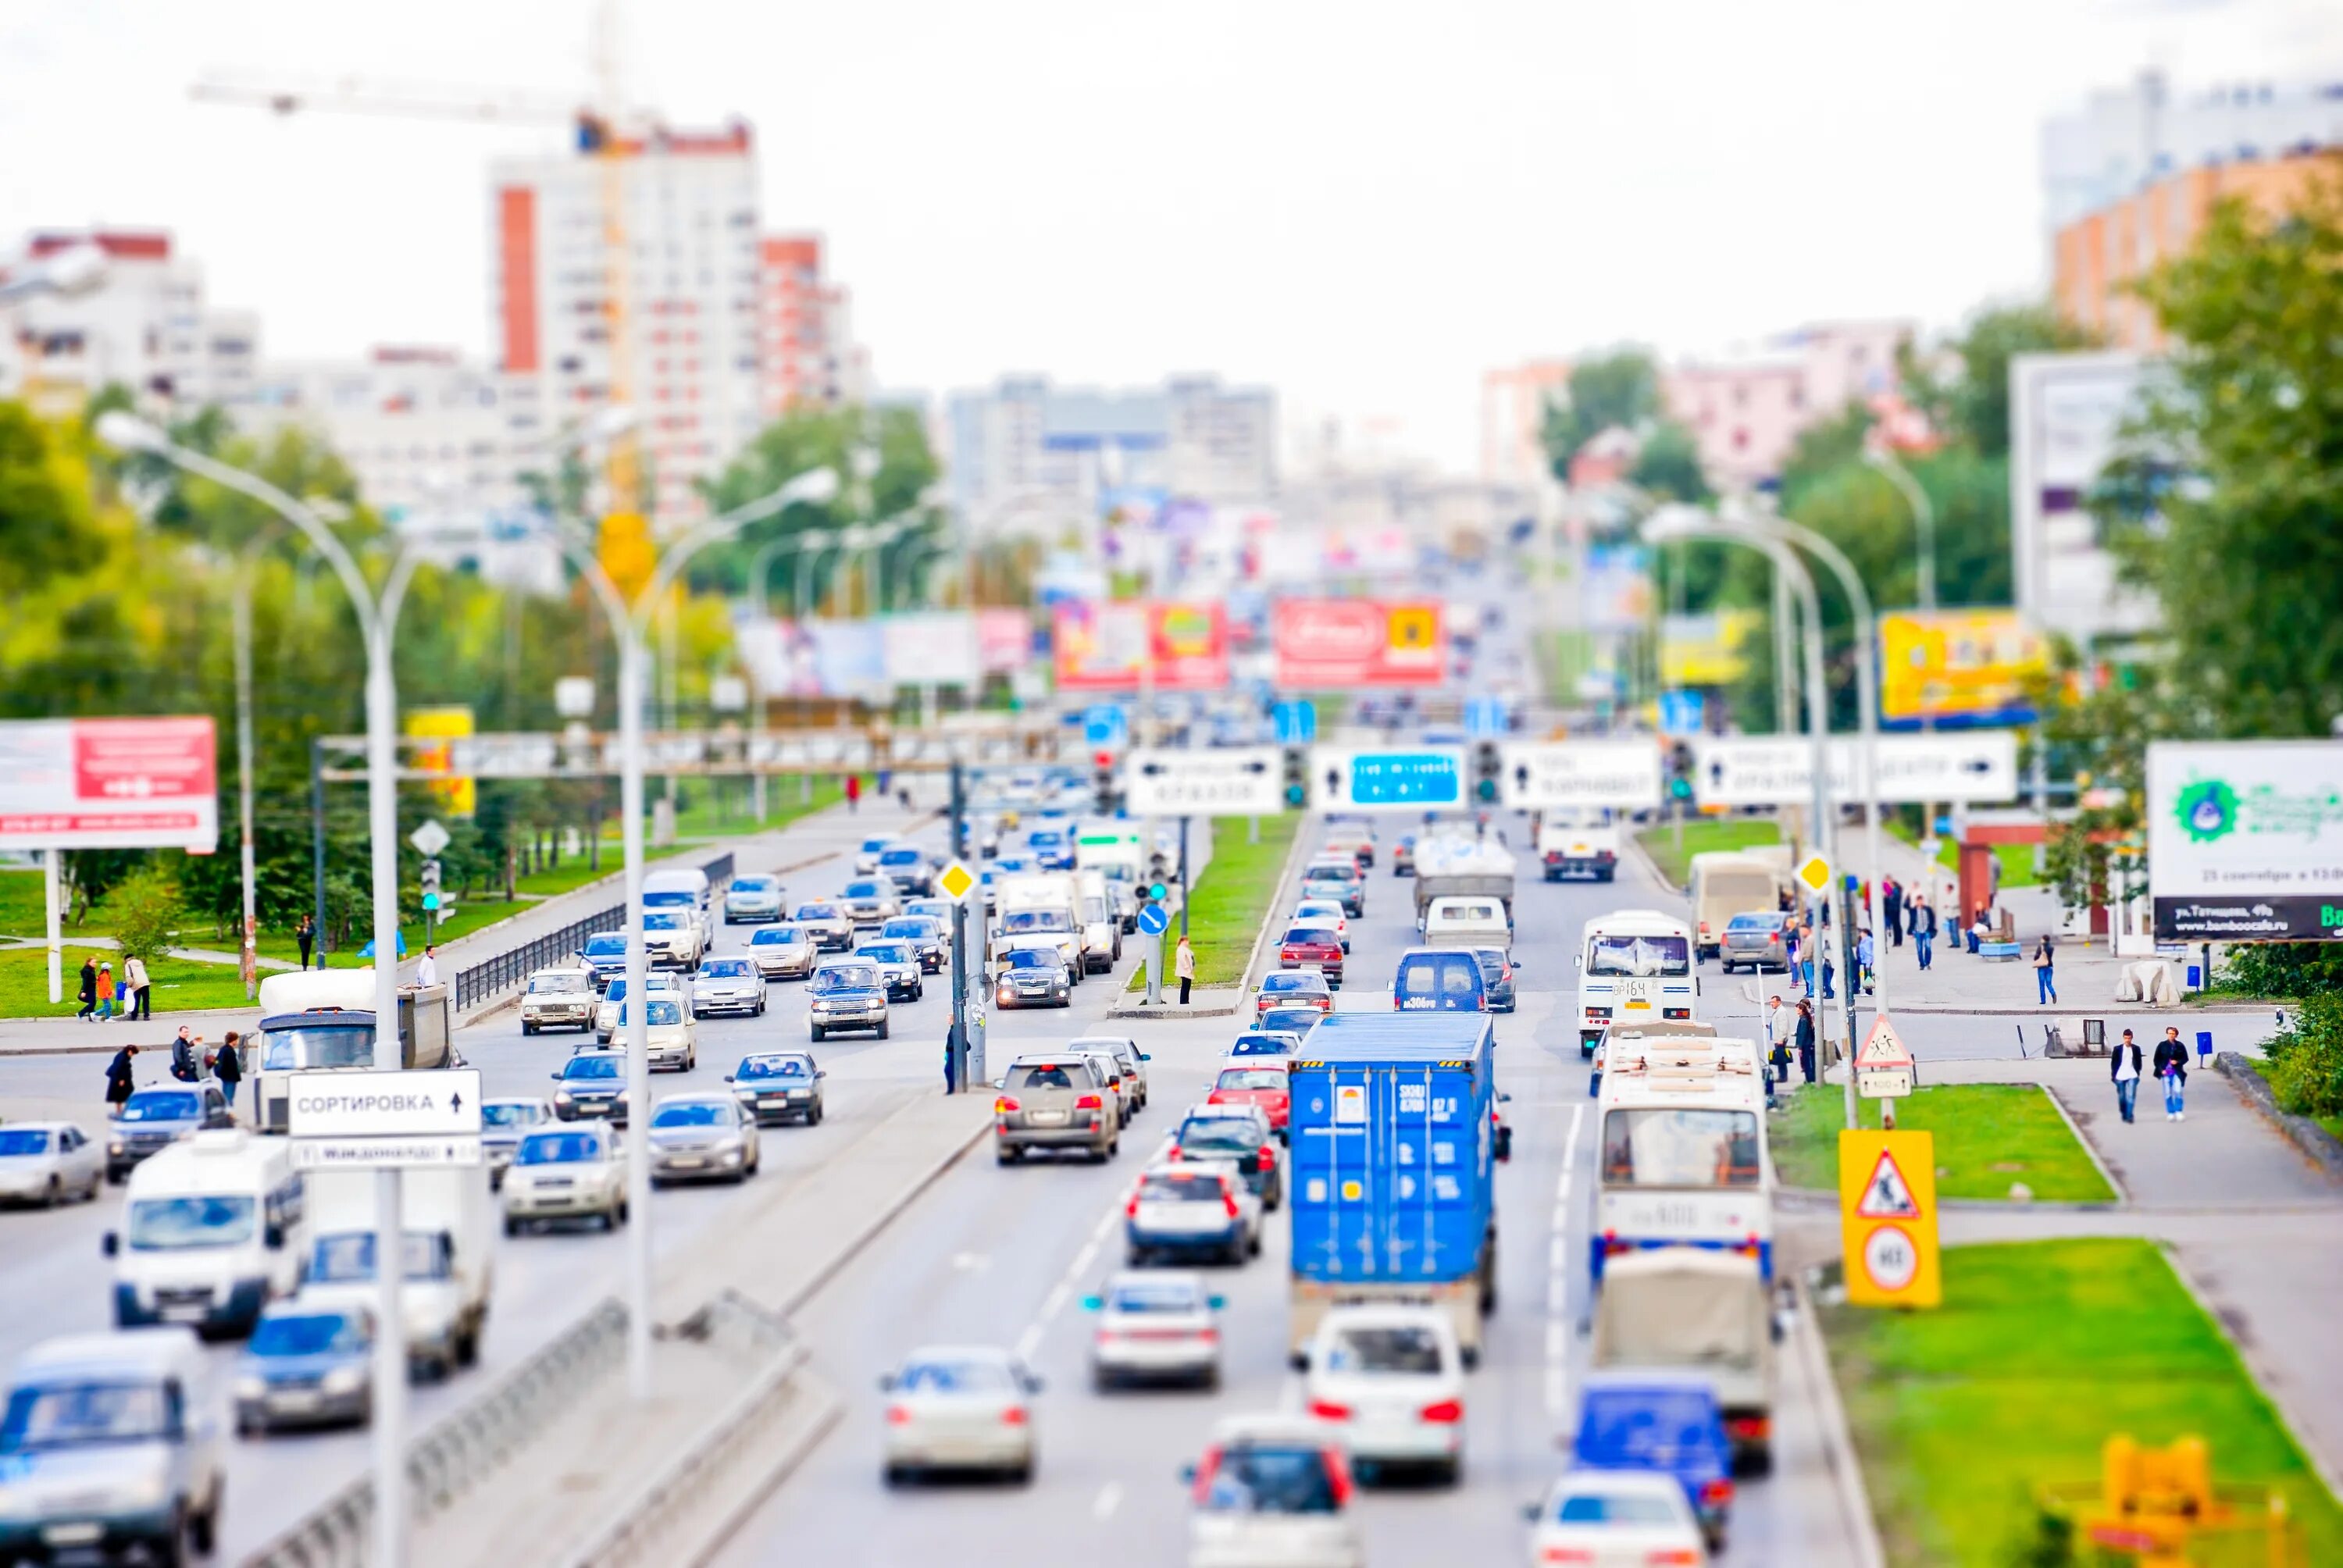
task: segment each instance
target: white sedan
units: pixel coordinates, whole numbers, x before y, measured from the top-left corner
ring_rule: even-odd
[[[1394,1304],[1337,1307],[1327,1313],[1310,1349],[1305,1393],[1310,1413],[1340,1428],[1353,1459],[1373,1465],[1423,1466],[1445,1483],[1454,1483],[1462,1470],[1465,1383],[1462,1355],[1453,1327],[1445,1312],[1433,1307]]]
[[[105,1178],[105,1150],[78,1126],[66,1121],[27,1121],[0,1126],[0,1200],[54,1206],[69,1197],[85,1201],[95,1199]]]
[[[1665,1564],[1676,1568],[1705,1568],[1710,1560],[1701,1528],[1674,1477],[1652,1472],[1587,1470],[1564,1473],[1544,1502],[1524,1511],[1534,1525],[1528,1558],[1530,1564]]]
[[[1150,1270],[1118,1272],[1100,1295],[1086,1298],[1084,1306],[1098,1314],[1091,1355],[1093,1385],[1103,1391],[1128,1382],[1179,1381],[1213,1389],[1220,1384],[1222,1356],[1218,1315],[1223,1298],[1208,1291],[1201,1277],[1192,1272]]]
[[[1009,1352],[988,1346],[948,1346],[918,1350],[879,1384],[887,1396],[883,1462],[886,1482],[894,1485],[932,1471],[984,1471],[1004,1473],[1021,1483],[1031,1481],[1037,1453],[1029,1400],[1041,1391],[1041,1382]]]
[[[704,1018],[714,1012],[729,1012],[759,1017],[764,1012],[767,1000],[767,986],[757,964],[747,957],[727,957],[706,958],[693,980],[691,990],[691,1010],[695,1018]]]

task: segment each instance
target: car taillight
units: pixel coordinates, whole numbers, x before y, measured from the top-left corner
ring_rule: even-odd
[[[1353,1482],[1345,1458],[1340,1450],[1330,1448],[1321,1452],[1337,1511],[1346,1508],[1353,1492]]]
[[[1703,921],[1698,924],[1698,932],[1701,937],[1706,937],[1711,930],[1708,922]]]
[[[911,1419],[910,1412],[905,1407],[900,1405],[890,1405],[886,1412],[886,1420],[889,1425],[900,1425],[908,1424]]]
[[[1014,1426],[1022,1426],[1028,1423],[1028,1412],[1023,1406],[1011,1406],[1004,1409],[1001,1415],[1001,1421],[1004,1425]]]
[[[1699,1493],[1702,1506],[1722,1509],[1731,1504],[1735,1492],[1734,1483],[1730,1479],[1719,1478],[1704,1483]]]
[[[1697,1568],[1702,1560],[1699,1554],[1690,1548],[1655,1548],[1647,1553],[1644,1562],[1648,1568]]]
[[[1218,1446],[1208,1447],[1195,1470],[1192,1495],[1194,1501],[1201,1503],[1210,1495],[1222,1457],[1222,1451]]]
[[[1264,1145],[1256,1151],[1255,1164],[1256,1170],[1266,1171],[1272,1170],[1275,1165],[1275,1153],[1270,1147]]]
[[[1725,1424],[1728,1436],[1735,1440],[1748,1442],[1762,1442],[1767,1438],[1770,1431],[1770,1419],[1762,1415],[1746,1415],[1727,1418]]]
[[[1241,1211],[1232,1191],[1224,1187],[1222,1192],[1224,1206],[1227,1215],[1232,1218],[1236,1218]]]
[[[1334,1402],[1321,1400],[1312,1400],[1309,1406],[1309,1413],[1315,1418],[1327,1421],[1346,1422],[1352,1418],[1353,1412],[1350,1407]]]
[[[1428,1404],[1420,1411],[1420,1419],[1425,1422],[1447,1423],[1461,1422],[1463,1417],[1463,1410],[1460,1401],[1450,1399]]]
[[[1689,1020],[1691,1015],[1691,1008],[1663,1008],[1664,1017],[1668,1020]]]
[[[1566,1546],[1550,1545],[1544,1549],[1539,1560],[1542,1564],[1593,1564],[1598,1561],[1594,1550]]]
[[[1102,1109],[1102,1098],[1094,1094],[1085,1094],[1079,1097],[1075,1103],[1075,1109],[1094,1111]]]
[[[994,1110],[996,1115],[1014,1113],[1021,1110],[1020,1102],[1012,1098],[1003,1096],[996,1099]]]
[[[1217,1343],[1220,1336],[1216,1328],[1205,1327],[1195,1332],[1194,1337],[1201,1342],[1208,1343]]]
[[[1140,1205],[1140,1197],[1135,1190],[1127,1203],[1125,1211],[1127,1218],[1135,1218]]]

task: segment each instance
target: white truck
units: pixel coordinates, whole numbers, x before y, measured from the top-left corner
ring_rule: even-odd
[[[372,1069],[374,1062],[376,972],[370,969],[280,972],[265,976],[258,984],[260,1022],[247,1058],[247,1072],[257,1071],[260,1130],[279,1133],[287,1131],[290,1074],[298,1070]],[[445,984],[429,987],[402,986],[397,994],[402,1068],[436,1070],[455,1063],[452,989]]]
[[[1081,892],[1077,873],[1030,871],[1001,879],[995,884],[995,905],[990,930],[994,952],[1001,951],[1006,939],[1045,936],[1052,939],[1075,984],[1088,970],[1080,918]]]
[[[1500,908],[1503,925],[1510,933],[1515,889],[1515,861],[1513,852],[1496,840],[1443,839],[1418,841],[1413,891],[1418,932],[1426,932],[1428,917],[1435,901],[1455,897],[1493,900]]]
[[[488,1309],[493,1274],[492,1240],[498,1221],[488,1170],[484,1166],[416,1168],[403,1172],[400,1185],[405,1245],[401,1315],[410,1363],[438,1377],[475,1363]],[[371,1309],[377,1298],[376,1252],[378,1181],[373,1171],[314,1171],[307,1174],[311,1250],[299,1300],[323,1307]]]
[[[1720,953],[1725,929],[1735,915],[1753,911],[1772,912],[1779,907],[1781,894],[1794,886],[1787,869],[1772,856],[1735,851],[1711,851],[1694,855],[1691,859],[1689,893],[1693,907],[1698,958],[1704,960]]]
[[[1106,873],[1098,868],[1076,870],[1078,900],[1076,914],[1085,972],[1111,972],[1121,956],[1121,934],[1113,902],[1110,897]]]
[[[1622,831],[1617,813],[1607,807],[1552,809],[1540,815],[1534,845],[1545,881],[1553,882],[1574,876],[1590,876],[1604,883],[1614,880],[1620,854]]]

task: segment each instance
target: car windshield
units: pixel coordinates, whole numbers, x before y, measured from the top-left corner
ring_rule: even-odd
[[[1336,1332],[1323,1357],[1324,1371],[1333,1373],[1432,1376],[1443,1371],[1440,1336],[1431,1328],[1412,1324],[1352,1327]]]
[[[571,970],[531,976],[528,988],[529,994],[582,993],[590,989],[590,982],[585,975]]]
[[[1182,1125],[1175,1141],[1184,1156],[1223,1154],[1249,1155],[1262,1147],[1265,1137],[1258,1122],[1246,1118],[1231,1116],[1191,1119]]]
[[[647,907],[670,908],[691,905],[697,902],[696,895],[687,890],[673,889],[660,890],[647,890],[642,899]]]
[[[51,1136],[45,1129],[8,1129],[0,1131],[0,1158],[35,1156],[47,1153]]]
[[[621,934],[606,934],[589,937],[584,950],[588,957],[622,957],[626,950],[626,940]]]
[[[730,1124],[731,1117],[729,1106],[710,1101],[664,1104],[654,1114],[651,1125],[655,1128],[679,1127],[707,1127]]]
[[[800,920],[828,920],[839,918],[836,907],[826,903],[811,903],[799,906],[794,918]]]
[[[372,1066],[375,1037],[373,1024],[317,1025],[262,1030],[261,1058],[265,1070],[287,1070],[298,1068],[367,1068]]]
[[[1206,1304],[1202,1292],[1191,1282],[1129,1282],[1116,1285],[1107,1300],[1110,1310],[1121,1313],[1191,1313],[1203,1309]]]
[[[261,1357],[308,1357],[332,1352],[351,1353],[366,1349],[370,1340],[358,1320],[339,1313],[311,1313],[307,1314],[264,1316],[255,1330],[248,1345],[250,1354]]]
[[[1590,945],[1586,970],[1589,974],[1629,977],[1679,976],[1690,973],[1690,943],[1681,936],[1626,936],[1597,935]]]
[[[580,1131],[548,1131],[531,1135],[524,1140],[516,1156],[516,1164],[528,1166],[596,1161],[603,1144],[594,1133]]]
[[[1223,1451],[1202,1489],[1198,1507],[1204,1512],[1275,1514],[1332,1514],[1342,1511],[1325,1453],[1319,1448],[1297,1444],[1290,1446],[1242,1445]]]
[[[127,1122],[187,1120],[197,1116],[198,1103],[196,1095],[191,1092],[163,1091],[142,1091],[134,1095],[122,1108],[119,1120]]]
[[[376,1234],[371,1231],[336,1233],[319,1237],[314,1247],[307,1278],[316,1282],[356,1282],[374,1280]],[[451,1271],[451,1260],[444,1233],[408,1231],[404,1239],[404,1279],[428,1281],[447,1278]]]
[[[1285,973],[1273,973],[1264,977],[1261,989],[1265,993],[1316,993],[1326,989],[1323,980],[1315,975],[1295,971]]]
[[[1316,946],[1334,946],[1338,940],[1332,930],[1322,928],[1294,928],[1286,933],[1284,940],[1287,945]]]
[[[1071,922],[1063,911],[1042,910],[1014,910],[1003,916],[1001,924],[1003,931],[1009,933],[1050,933],[1063,932],[1071,930]]]
[[[616,1055],[602,1056],[574,1056],[562,1070],[564,1079],[571,1081],[615,1081],[623,1076],[623,1059]]]
[[[5,1416],[0,1418],[0,1454],[25,1453],[76,1446],[117,1444],[176,1439],[181,1424],[179,1400],[174,1386],[154,1382],[92,1382],[20,1387],[11,1392]]]
[[[780,884],[777,878],[760,876],[737,877],[730,884],[729,890],[736,893],[747,893],[768,894],[779,891]]]
[[[538,1119],[538,1107],[529,1103],[489,1101],[482,1106],[482,1118],[484,1125],[491,1127],[516,1127],[528,1125]]]
[[[897,1377],[895,1392],[905,1393],[955,1394],[1014,1393],[1014,1382],[1006,1365],[987,1359],[955,1362],[938,1361],[916,1362],[907,1364]]]
[[[1295,1043],[1292,1037],[1263,1033],[1247,1033],[1240,1036],[1232,1047],[1231,1055],[1284,1055],[1290,1053]]]
[[[752,978],[754,971],[745,959],[710,959],[703,963],[700,973],[704,978],[739,979]]]
[[[857,950],[858,955],[882,963],[900,965],[907,965],[912,961],[910,950],[899,944],[889,943],[885,944],[868,944]]]
[[[775,946],[800,945],[809,940],[807,933],[796,927],[776,927],[759,930],[751,938],[750,946],[770,945]]]
[[[1779,929],[1783,922],[1783,917],[1777,913],[1745,913],[1732,917],[1727,925],[1727,932],[1771,932]]]
[[[1011,1070],[1010,1085],[1012,1089],[1031,1091],[1046,1089],[1072,1090],[1075,1086],[1072,1075],[1065,1066],[1052,1064],[1040,1064]]]
[[[236,1245],[253,1236],[257,1205],[255,1197],[239,1194],[208,1194],[139,1200],[129,1204],[126,1228],[126,1242],[133,1251],[176,1251]]]
[[[1235,1068],[1223,1070],[1218,1077],[1216,1087],[1225,1090],[1238,1090],[1286,1091],[1290,1085],[1284,1070],[1272,1068]]]
[[[774,1079],[802,1079],[809,1076],[809,1061],[802,1057],[751,1057],[744,1060],[736,1071],[736,1080],[746,1081]]]
[[[1664,1495],[1657,1493],[1611,1493],[1594,1492],[1574,1492],[1564,1496],[1554,1513],[1555,1522],[1567,1524],[1598,1524],[1636,1526],[1664,1526],[1683,1523],[1681,1513]]]
[[[900,919],[888,921],[881,927],[881,934],[886,937],[912,940],[923,940],[933,934],[926,920]]]
[[[1005,966],[1013,969],[1052,970],[1061,967],[1059,957],[1053,950],[1036,948],[1011,949],[1002,956]]]
[[[1219,1203],[1224,1194],[1222,1181],[1218,1173],[1168,1170],[1149,1172],[1141,1178],[1139,1196],[1144,1200],[1153,1201],[1206,1201]]]
[[[628,993],[628,981],[623,978],[613,978],[608,983],[604,994],[604,1002],[608,1003],[615,1003],[622,1000]]]
[[[1315,1008],[1277,1008],[1263,1011],[1261,1020],[1266,1029],[1275,1031],[1292,1032],[1298,1037],[1313,1026],[1320,1014]]]
[[[881,865],[890,867],[919,863],[922,857],[919,850],[911,849],[898,849],[883,852],[880,859]]]
[[[1755,1111],[1686,1108],[1612,1109],[1604,1117],[1602,1181],[1609,1185],[1713,1189],[1754,1187],[1759,1184],[1759,1124]]]
[[[868,880],[850,883],[844,889],[842,895],[845,899],[868,900],[879,899],[882,895],[880,884]]]
[[[1473,952],[1479,962],[1485,979],[1492,980],[1502,979],[1506,970],[1506,956],[1501,950],[1490,949],[1473,949]]]
[[[1339,924],[1343,919],[1339,905],[1332,900],[1305,901],[1298,906],[1296,911],[1297,918],[1305,917],[1332,924]]]
[[[678,1026],[681,1024],[683,1017],[680,1006],[678,1002],[654,997],[647,999],[645,1016],[647,1023],[651,1026]],[[625,1021],[625,1010],[622,1007],[621,1022]]]
[[[655,910],[645,912],[642,923],[645,930],[677,930],[686,929],[687,916],[680,910]]]
[[[880,984],[879,972],[875,967],[865,965],[848,968],[826,968],[816,972],[808,988],[818,994],[876,989]]]

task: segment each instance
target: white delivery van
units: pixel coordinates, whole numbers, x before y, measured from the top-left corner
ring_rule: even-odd
[[[260,1129],[273,1133],[287,1131],[291,1073],[317,1070],[369,1070],[374,1066],[375,971],[365,969],[280,972],[262,977],[257,993],[262,1018],[246,1060],[257,1068]],[[402,1067],[434,1070],[452,1064],[453,990],[445,984],[426,988],[408,986],[399,989],[397,1005]]]
[[[1733,916],[1752,911],[1774,912],[1779,908],[1780,894],[1794,885],[1787,873],[1766,858],[1735,852],[1704,852],[1692,858],[1690,892],[1699,959],[1704,960],[1719,953],[1725,931]]]
[[[488,1308],[493,1274],[491,1247],[497,1220],[488,1166],[408,1169],[401,1177],[401,1204],[406,1250],[400,1313],[411,1363],[441,1376],[475,1362]],[[317,1171],[308,1174],[309,1262],[299,1300],[320,1308],[371,1310],[377,1298],[376,1251],[378,1184],[373,1171]]]
[[[1773,1260],[1774,1191],[1758,1047],[1746,1038],[1664,1038],[1623,1040],[1608,1050],[1599,1099],[1598,1178],[1589,1262],[1598,1286],[1610,1259],[1654,1249],[1689,1247],[1749,1258],[1770,1283]]]
[[[1426,908],[1423,929],[1423,944],[1434,948],[1486,947],[1511,950],[1512,931],[1503,903],[1493,897],[1453,896],[1434,899]]]
[[[642,881],[642,905],[646,910],[659,909],[688,909],[695,914],[699,928],[701,950],[713,945],[714,927],[710,882],[704,869],[698,868],[672,868],[646,871]]]
[[[247,1334],[267,1301],[289,1294],[298,1286],[309,1241],[304,1174],[294,1168],[290,1143],[236,1128],[201,1131],[144,1161],[130,1173],[120,1231],[106,1232],[103,1248],[115,1261],[115,1318],[118,1327],[181,1322],[215,1334]]]
[[[1053,940],[1074,983],[1079,984],[1087,969],[1083,960],[1081,934],[1077,920],[1081,900],[1076,875],[1071,872],[1023,872],[999,880],[995,889],[996,906],[991,924],[993,951],[1003,950],[1008,938],[1046,935]]]

